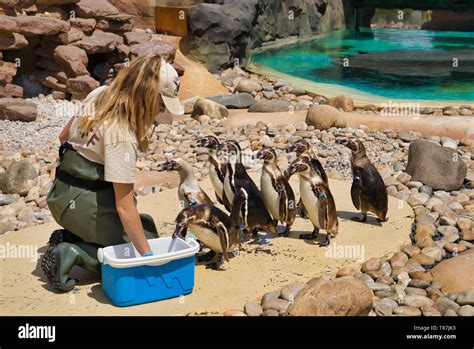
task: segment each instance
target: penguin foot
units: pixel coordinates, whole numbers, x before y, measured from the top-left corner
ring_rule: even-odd
[[[288,225],[284,228],[286,229],[282,232],[278,233],[278,236],[287,237],[289,236],[291,230],[291,226],[289,225]]]
[[[214,259],[216,255],[216,252],[211,250],[212,251],[210,251],[199,256],[197,256],[197,261],[200,262],[206,262],[210,261]]]
[[[329,234],[326,234],[326,237],[320,242],[318,243],[319,247],[325,247],[330,245],[330,239],[331,239]]]
[[[220,268],[224,262],[224,258],[225,259],[223,254],[219,255],[221,256],[218,256],[216,261],[208,264],[206,265],[206,269],[209,269],[216,270]]]
[[[360,215],[362,216],[355,216],[351,218],[351,220],[359,222],[366,222],[367,218],[367,215],[365,214]]]
[[[310,234],[301,234],[299,237],[299,239],[309,240],[313,240],[316,239],[318,232],[319,231],[314,231]]]

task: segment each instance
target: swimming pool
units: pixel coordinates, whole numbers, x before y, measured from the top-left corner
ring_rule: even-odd
[[[340,31],[332,32],[314,40],[265,49],[251,56],[251,62],[264,69],[266,68],[295,77],[318,83],[337,85],[349,88],[378,97],[393,99],[465,101],[474,101],[474,32],[439,32],[420,30],[380,29],[364,29],[357,33],[353,31]]]

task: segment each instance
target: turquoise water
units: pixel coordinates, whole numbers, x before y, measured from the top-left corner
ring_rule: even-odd
[[[453,100],[474,101],[474,32],[439,32],[419,30],[381,29],[365,29],[358,33],[347,31],[332,32],[316,40],[269,49],[252,56],[252,61],[258,65],[263,65],[280,72],[319,83],[329,83],[357,89],[363,92],[383,97],[397,99],[442,100]],[[396,61],[401,54],[409,58],[404,61]],[[433,61],[434,54],[439,58]],[[368,65],[367,57],[371,58]],[[343,62],[349,65],[344,67]]]

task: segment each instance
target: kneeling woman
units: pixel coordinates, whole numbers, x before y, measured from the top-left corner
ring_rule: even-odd
[[[134,183],[136,179],[136,163],[138,150],[146,153],[156,115],[167,110],[173,114],[182,114],[182,108],[177,97],[179,85],[178,75],[172,66],[155,54],[149,54],[137,58],[121,70],[110,86],[103,86],[91,92],[83,102],[80,112],[71,119],[60,135],[60,157],[53,186],[47,197],[47,202],[54,218],[64,229],[53,232],[41,264],[42,269],[53,287],[64,292],[70,291],[77,282],[68,275],[74,264],[96,272],[101,269],[96,254],[99,247],[114,245],[130,241],[142,257],[153,254],[147,240],[158,236],[154,221],[150,216],[138,213],[134,193]]]

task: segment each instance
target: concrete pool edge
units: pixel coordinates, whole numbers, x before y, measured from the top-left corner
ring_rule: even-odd
[[[305,79],[292,76],[275,70],[266,66],[259,65],[250,60],[244,68],[253,73],[270,76],[270,77],[282,79],[294,85],[304,89],[311,94],[331,98],[340,95],[349,95],[353,100],[355,105],[359,107],[370,104],[381,107],[390,103],[409,104],[415,104],[422,108],[427,107],[433,107],[442,108],[448,106],[459,107],[463,105],[470,105],[474,101],[452,100],[418,100],[396,99],[386,98],[367,93],[362,92],[356,89],[351,88],[339,85],[313,82]]]

